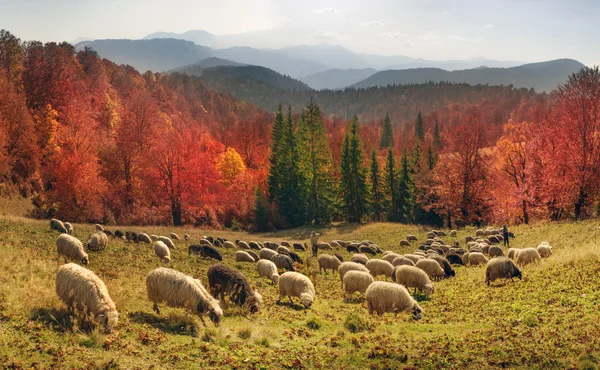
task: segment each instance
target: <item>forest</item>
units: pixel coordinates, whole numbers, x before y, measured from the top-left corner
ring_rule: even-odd
[[[77,52],[69,43],[24,42],[4,29],[0,33],[0,194],[16,194],[33,199],[40,217],[57,217],[76,221],[144,225],[187,225],[260,231],[304,225],[387,220],[397,222],[455,226],[586,218],[598,214],[600,143],[598,124],[600,108],[600,69],[584,68],[549,95],[510,86],[475,86],[441,83],[314,93],[292,91],[298,104],[282,106],[289,99],[279,94],[279,101],[250,85],[240,86],[249,98],[241,100],[209,89],[200,78],[183,74],[141,73],[126,65],[116,65],[87,48]]]

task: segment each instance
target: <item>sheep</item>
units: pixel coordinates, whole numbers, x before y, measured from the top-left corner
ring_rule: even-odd
[[[50,226],[51,230],[54,230],[59,232],[60,233],[64,233],[68,234],[68,230],[66,229],[64,224],[59,220],[54,218],[50,220]]]
[[[462,265],[464,264],[462,259],[461,256],[457,254],[452,253],[447,255],[446,254],[446,258],[450,264]]]
[[[235,254],[235,261],[238,262],[256,262],[254,258],[250,255],[244,251],[237,251]]]
[[[341,248],[345,248],[346,247],[348,243],[342,240],[333,240],[332,243],[334,243],[338,244]]]
[[[171,239],[180,240],[180,238],[176,233],[172,232],[171,234],[170,232],[170,237]]]
[[[449,236],[452,237],[457,237],[457,230],[451,230]]]
[[[125,236],[123,232],[121,230],[117,229],[116,231],[115,229],[114,235],[116,238],[123,239],[124,235]]]
[[[144,233],[141,233],[137,235],[137,239],[140,243],[141,242],[149,244],[152,244],[152,240],[148,234]]]
[[[454,247],[449,249],[448,253],[451,253],[463,256],[462,255],[467,252],[465,249],[461,248],[458,248]]]
[[[223,302],[227,294],[230,300],[237,305],[247,307],[251,313],[255,313],[259,311],[260,306],[262,303],[262,298],[258,291],[254,290],[246,276],[239,271],[228,266],[220,264],[216,264],[209,267],[207,273],[211,294],[215,297],[220,297]]]
[[[115,238],[114,234],[110,231],[105,229],[103,232],[105,234],[108,236],[109,236],[114,239]]]
[[[426,272],[419,268],[415,266],[397,266],[395,269],[395,280],[397,284],[403,285],[407,288],[415,287],[415,294],[417,290],[425,293],[426,297],[427,298],[435,292],[434,286]]]
[[[106,333],[110,333],[114,327],[118,322],[118,313],[115,305],[109,295],[107,287],[102,280],[91,271],[71,262],[58,268],[56,275],[56,292],[61,301],[71,310],[85,311],[86,317],[90,312],[103,325]]]
[[[491,235],[487,237],[488,242],[492,244],[496,244],[500,243],[500,239],[496,236],[495,235]]]
[[[358,253],[357,253],[353,255],[351,259],[352,262],[361,263],[359,264],[365,265],[368,260],[368,258],[366,255]]]
[[[358,245],[350,244],[346,246],[346,249],[348,253],[358,253],[359,249],[359,247]]]
[[[323,271],[327,272],[327,270],[332,270],[333,272],[337,271],[337,270],[341,264],[341,261],[335,256],[327,254],[322,254],[317,257],[319,268],[319,273],[323,274],[322,273]]]
[[[282,246],[284,246],[288,248],[288,249],[291,248],[292,248],[292,246],[290,242],[288,241],[281,241],[280,244]]]
[[[320,242],[317,244],[317,248],[320,250],[333,250],[332,245],[326,242]]]
[[[315,297],[315,289],[313,284],[308,277],[297,272],[286,272],[279,276],[278,284],[279,292],[279,297],[277,302],[280,303],[282,298],[288,296],[293,305],[293,297],[298,297],[302,305],[306,308],[310,308],[314,301]]]
[[[417,261],[424,258],[424,257],[412,254],[407,254],[403,256],[409,259],[415,263],[415,265]]]
[[[189,241],[191,239],[189,234],[184,234],[184,240]]]
[[[260,277],[265,277],[271,280],[273,284],[277,284],[279,277],[277,266],[272,261],[264,260],[259,260],[256,266],[258,273]],[[245,252],[240,252],[243,253]]]
[[[502,256],[504,256],[504,253],[501,247],[497,246],[490,246],[488,250],[488,255],[492,258]]]
[[[188,248],[188,255],[195,254],[200,256],[204,258],[211,258],[220,261],[223,259],[221,253],[215,248],[209,245],[204,244],[202,245],[190,245]]]
[[[410,295],[405,287],[392,283],[378,281],[370,284],[365,293],[369,312],[369,314],[377,313],[380,316],[387,312],[392,312],[395,314],[402,311],[411,311],[413,317],[417,320],[421,319],[423,312],[422,308],[419,305]]]
[[[402,257],[396,253],[392,252],[391,252],[387,254],[385,254],[382,258],[382,259],[388,262],[392,263],[395,258]]]
[[[255,261],[261,260],[260,259],[260,258],[258,254],[252,250],[243,250],[252,257],[253,257]]]
[[[287,254],[291,253],[290,252],[290,251],[287,247],[283,246],[280,246],[276,248],[276,252],[279,253],[285,252]]]
[[[541,261],[541,257],[538,251],[534,248],[524,248],[519,251],[516,256],[516,260],[517,264],[521,265],[521,266],[529,264],[536,263]]]
[[[153,234],[151,235],[150,236],[151,240],[154,242],[158,241],[158,236]]]
[[[175,245],[172,240],[168,237],[164,236],[158,236],[157,240],[160,241],[162,241],[165,245],[171,249],[175,249]]]
[[[254,241],[250,241],[249,245],[250,249],[256,250],[260,250],[262,249],[258,242]]]
[[[284,269],[290,271],[295,271],[295,268],[294,268],[292,259],[288,256],[283,254],[275,254],[271,259],[272,262],[279,268]]]
[[[67,234],[73,235],[74,229],[71,223],[65,221],[64,226],[66,230]]]
[[[438,236],[433,232],[429,232],[427,235],[427,238],[429,239],[433,239]]]
[[[249,245],[249,244],[244,241],[237,241],[236,245],[237,243],[238,248],[243,249],[251,250],[249,249],[251,249]]]
[[[295,250],[304,251],[307,249],[300,243],[293,243],[293,247]]]
[[[394,266],[390,262],[380,259],[372,259],[366,262],[366,266],[372,276],[375,278],[380,275],[384,275],[384,279],[387,279],[387,277],[391,277]]]
[[[94,227],[95,225],[95,230],[101,232],[105,231],[104,230],[103,226],[99,224],[95,224]]]
[[[213,246],[213,242],[209,241],[208,239],[202,238],[199,243],[201,245],[206,245]]]
[[[413,261],[410,259],[406,258],[403,256],[399,256],[392,261],[392,264],[395,268],[395,266],[406,265],[414,266],[415,265]]]
[[[465,239],[465,243],[468,243],[474,240],[475,239],[471,236],[466,236]]]
[[[214,241],[214,238],[211,236],[204,236],[200,239],[205,239],[209,241],[211,244],[212,245]]]
[[[99,232],[94,234],[90,237],[90,238],[86,246],[87,249],[91,251],[101,251],[105,249],[108,243],[108,238],[104,232]]]
[[[58,259],[63,256],[66,264],[68,258],[79,262],[83,265],[88,265],[89,261],[89,258],[83,247],[82,242],[75,237],[65,233],[60,234],[56,241],[57,250],[58,254]]]
[[[515,238],[515,236],[514,232],[510,232],[509,230],[508,234],[509,238]]]
[[[407,235],[406,240],[410,242],[411,242],[415,241],[414,242],[418,241],[418,238],[414,235]]]
[[[430,278],[434,280],[438,280],[444,277],[445,275],[444,271],[437,261],[430,259],[423,259],[416,262],[415,266],[421,269],[427,273]]]
[[[409,241],[407,240],[401,240],[400,243],[401,248],[403,246],[409,246],[411,245]]]
[[[518,267],[514,263],[511,259],[501,256],[492,259],[488,261],[486,268],[486,277],[485,281],[488,286],[494,281],[501,278],[509,279],[512,281],[513,277],[518,277],[521,281],[522,277],[522,274]]]
[[[476,236],[485,236],[485,234],[484,230],[478,229],[476,231]]]
[[[357,271],[351,270],[346,273],[343,278],[343,285],[345,292],[346,296],[351,296],[353,293],[358,291],[362,294],[364,294],[369,285],[374,282],[374,280],[370,273],[362,271]]]
[[[449,261],[445,257],[438,255],[428,256],[429,259],[434,260],[438,263],[441,268],[443,269],[445,278],[449,278],[455,276],[455,271],[452,267]]]
[[[360,253],[365,254],[375,255],[377,254],[376,250],[370,247],[371,246],[361,245],[358,250]]]
[[[200,280],[193,278],[178,271],[162,267],[153,270],[146,276],[146,284],[148,300],[153,303],[153,310],[160,316],[159,304],[164,303],[170,307],[179,307],[184,308],[198,315],[202,321],[205,326],[205,324],[202,314],[208,314],[209,318],[215,326],[219,326],[223,313],[218,301],[212,296],[202,284]],[[164,246],[168,252],[168,247]]]
[[[170,251],[166,244],[161,241],[158,241],[154,242],[153,247],[155,253],[162,261],[166,263],[171,261],[170,255]]]
[[[470,252],[468,256],[468,261],[469,265],[473,266],[487,264],[488,260],[483,253],[477,252]]]
[[[230,241],[226,241],[223,243],[223,247],[227,249],[231,249],[236,247],[234,243]]]
[[[338,268],[338,272],[340,276],[340,281],[343,289],[344,285],[343,279],[346,273],[350,271],[360,271],[365,272],[370,274],[369,270],[362,264],[354,262],[344,262],[340,264]]]
[[[541,258],[547,258],[551,256],[553,252],[552,249],[552,247],[546,242],[542,242],[541,244],[537,246],[537,250],[540,255]]]
[[[430,238],[426,239],[425,243],[426,245],[430,245],[434,243],[434,239],[433,238]]]
[[[296,253],[292,251],[288,252],[290,253],[282,253],[287,255],[293,260],[291,261],[296,262],[302,264],[304,263],[303,259]],[[338,258],[339,260],[339,257]]]
[[[259,255],[260,259],[262,259],[271,260],[273,256],[277,255],[277,252],[266,248],[259,251]]]
[[[463,254],[461,258],[463,263],[463,265],[468,265],[469,260],[469,256],[470,252],[467,252]]]

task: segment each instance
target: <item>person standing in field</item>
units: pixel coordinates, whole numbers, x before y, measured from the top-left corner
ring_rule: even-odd
[[[504,246],[506,247],[510,247],[509,244],[509,235],[508,230],[506,225],[503,225],[502,233],[503,233],[504,242]]]

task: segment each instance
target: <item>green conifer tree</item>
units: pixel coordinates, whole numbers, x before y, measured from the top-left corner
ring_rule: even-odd
[[[418,140],[423,141],[425,137],[425,129],[421,113],[419,110],[415,126],[415,136]]]
[[[346,132],[341,154],[341,171],[340,187],[342,198],[343,207],[346,219],[351,222],[360,222],[363,217],[367,213],[368,195],[368,191],[366,181],[366,169],[362,165],[364,157],[360,140],[359,133],[360,132],[358,119],[355,115],[350,126],[350,132]]]
[[[384,195],[382,191],[381,185],[380,174],[379,166],[375,150],[373,150],[371,155],[370,172],[370,186],[371,203],[370,207],[371,211],[371,218],[375,221],[379,221],[383,219],[384,205]]]
[[[391,121],[387,112],[383,122],[383,124],[382,131],[380,141],[380,148],[388,148],[393,147],[394,143],[394,140],[392,128]]]

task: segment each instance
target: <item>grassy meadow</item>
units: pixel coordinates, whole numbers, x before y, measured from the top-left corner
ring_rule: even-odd
[[[90,254],[90,269],[103,279],[120,313],[119,323],[109,336],[71,315],[55,295],[54,282],[57,266],[55,240],[59,233],[49,230],[49,222],[0,214],[0,364],[5,368],[155,369],[242,368],[270,369],[293,368],[319,369],[482,368],[594,368],[600,364],[600,294],[598,287],[600,268],[600,249],[596,243],[599,231],[593,221],[578,223],[540,223],[512,228],[517,235],[511,246],[534,247],[546,239],[554,248],[554,255],[537,266],[525,267],[522,281],[500,282],[489,288],[484,283],[485,267],[458,267],[454,278],[436,282],[436,292],[428,301],[418,297],[425,312],[422,320],[415,321],[406,314],[369,317],[364,299],[357,295],[345,303],[337,274],[318,275],[316,283],[317,299],[309,311],[288,303],[276,304],[277,290],[267,279],[259,279],[254,264],[234,262],[234,250],[222,250],[225,264],[238,268],[247,275],[263,296],[263,305],[259,313],[252,315],[236,307],[224,305],[225,316],[220,327],[215,328],[207,318],[205,328],[197,317],[184,311],[163,306],[159,317],[154,313],[145,293],[145,276],[151,270],[162,265],[148,245],[137,245],[111,240],[106,251]],[[373,240],[384,250],[408,253],[416,248],[400,248],[397,243],[409,233],[424,239],[427,229],[413,226],[384,223],[349,225],[322,229],[322,240],[340,239]],[[306,241],[311,230],[300,229],[264,234],[162,227],[132,227],[129,229],[161,235],[190,233],[194,242],[206,234],[231,239]],[[199,278],[206,284],[206,270],[214,261],[188,256],[186,242],[181,240],[173,252],[170,267]],[[86,241],[94,225],[75,224],[75,236]],[[464,246],[464,236],[474,234],[474,228],[459,231],[458,239]],[[351,256],[345,251],[338,251],[345,259]]]

